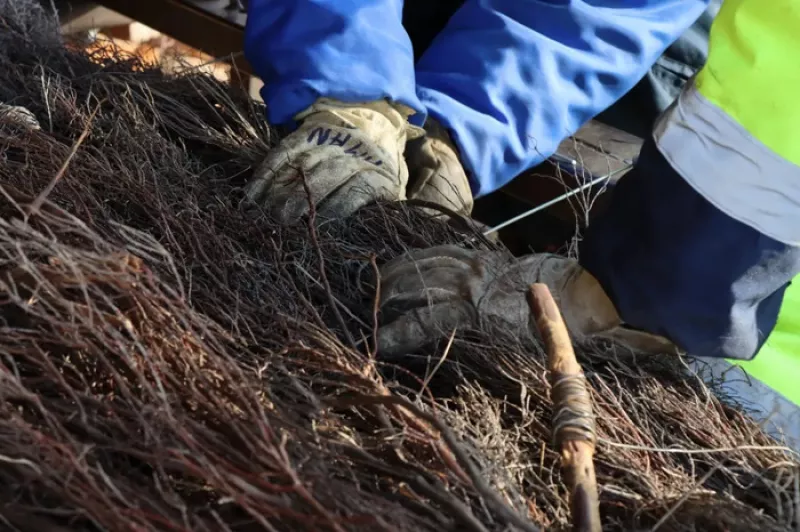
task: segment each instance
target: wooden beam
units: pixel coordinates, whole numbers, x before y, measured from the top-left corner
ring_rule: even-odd
[[[502,192],[533,207],[544,203],[586,183],[595,178],[623,169],[633,163],[639,152],[643,143],[642,139],[594,120],[588,123],[573,136],[562,142],[554,156],[544,163],[520,175],[502,189]],[[574,215],[569,202],[562,202],[545,210],[563,220],[574,220]],[[613,184],[627,172],[621,172],[609,180]]]

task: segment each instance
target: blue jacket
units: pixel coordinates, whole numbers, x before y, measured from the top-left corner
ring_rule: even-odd
[[[361,101],[386,98],[403,103],[419,111],[410,121],[420,126],[428,113],[447,126],[457,144],[477,196],[492,192],[552,154],[560,142],[608,107],[635,85],[668,46],[704,12],[709,0],[466,0],[415,66],[411,42],[402,25],[403,0],[250,0],[244,52],[255,71],[264,81],[263,97],[268,106],[269,119],[276,124],[291,124],[293,116],[321,96],[347,101]]]

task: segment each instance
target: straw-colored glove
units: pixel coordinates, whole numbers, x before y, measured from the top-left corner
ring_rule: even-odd
[[[16,106],[0,103],[0,120],[9,121],[30,130],[40,130],[40,125],[38,121],[31,111],[24,107],[20,106]]]
[[[249,199],[264,206],[279,220],[286,223],[294,222],[310,211],[309,198],[321,216],[332,217],[345,217],[367,204],[379,200],[404,200],[409,172],[402,156],[407,139],[421,136],[424,131],[409,124],[406,119],[413,113],[411,109],[384,101],[350,104],[327,99],[320,99],[308,109],[295,117],[300,124],[299,128],[282,140],[268,156],[249,184],[246,191]]]
[[[388,263],[381,270],[381,310],[383,325],[378,332],[379,351],[386,355],[397,355],[416,350],[432,340],[448,336],[455,328],[478,327],[493,323],[518,331],[532,326],[526,293],[531,283],[543,283],[547,285],[560,308],[568,329],[577,338],[601,334],[638,349],[654,352],[675,351],[674,347],[666,339],[621,327],[622,321],[613,304],[595,278],[574,260],[551,254],[536,254],[517,259],[505,253],[469,250],[453,246],[442,246],[409,253]]]
[[[473,205],[473,195],[464,169],[460,161],[457,148],[444,127],[430,116],[425,123],[426,136],[409,142],[405,154],[410,176],[410,184],[408,195],[409,199],[418,199],[435,203],[465,216],[470,216]]]

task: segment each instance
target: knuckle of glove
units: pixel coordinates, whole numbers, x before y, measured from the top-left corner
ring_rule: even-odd
[[[529,324],[525,290],[533,274],[507,253],[471,250],[453,246],[441,246],[412,252],[387,263],[381,270],[381,320],[384,325],[379,334],[379,340],[387,349],[406,350],[422,341],[450,333],[453,329],[479,327],[495,324],[524,328]],[[444,327],[423,327],[422,322],[436,322]]]
[[[425,139],[426,146],[407,151],[407,157],[412,184],[409,193],[410,198],[434,203],[463,215],[467,215],[471,213],[474,200],[470,184],[462,165],[457,155],[442,144],[443,149],[435,149],[436,140]]]

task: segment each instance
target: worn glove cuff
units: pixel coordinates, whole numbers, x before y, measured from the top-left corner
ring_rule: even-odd
[[[340,119],[347,125],[362,127],[364,122],[382,122],[376,115],[382,116],[387,122],[383,127],[390,126],[400,134],[404,135],[404,139],[411,140],[421,137],[425,134],[425,130],[408,122],[408,118],[417,112],[402,104],[381,100],[366,102],[344,102],[327,98],[320,98],[309,107],[294,116],[295,120],[299,122],[313,120],[315,114],[327,112]]]

